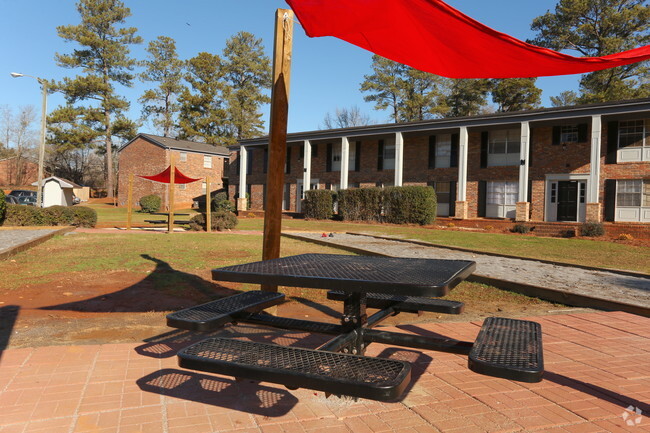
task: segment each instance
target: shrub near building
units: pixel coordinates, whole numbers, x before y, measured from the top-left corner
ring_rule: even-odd
[[[80,206],[73,207],[55,206],[44,208],[40,208],[32,206],[18,205],[13,205],[8,205],[3,225],[8,226],[70,226],[91,228],[95,226],[97,221],[97,214],[95,210],[91,208]]]
[[[433,188],[420,186],[405,186],[401,187],[389,187],[384,189],[383,196],[384,220],[386,222],[396,224],[412,224],[427,225],[435,222],[437,207],[436,195]]]

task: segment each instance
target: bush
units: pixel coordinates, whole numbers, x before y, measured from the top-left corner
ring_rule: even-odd
[[[308,190],[306,192],[303,207],[305,218],[314,219],[331,219],[333,215],[334,204],[336,193],[330,190]]]
[[[517,233],[525,234],[530,232],[530,226],[529,226],[525,224],[515,224],[513,228],[511,230],[512,232]]]
[[[604,225],[602,223],[592,222],[586,222],[581,225],[580,230],[581,236],[593,237],[597,237],[605,235]]]
[[[48,225],[48,222],[42,209],[32,206],[7,204],[4,225],[7,226],[35,226]]]
[[[343,220],[350,221],[365,221],[370,222],[374,221],[378,222],[381,220],[383,192],[382,188],[360,188],[358,189],[348,189],[339,191],[338,196],[338,209],[339,215]]]
[[[1,226],[3,222],[5,217],[6,212],[6,208],[5,195],[4,191],[0,189],[0,224]]]
[[[96,226],[97,220],[97,214],[96,210],[88,207],[82,206],[76,206],[72,208],[73,212],[73,216],[72,225],[80,227],[92,228]]]
[[[222,200],[217,201],[216,198],[212,201],[212,205],[211,209],[213,212],[224,211],[229,212],[233,212],[235,211],[235,207],[228,199]]]
[[[384,189],[383,196],[383,200],[384,220],[389,223],[398,224],[411,224],[428,225],[435,221],[437,208],[437,203],[434,189],[430,187],[420,186],[404,186],[400,187],[388,187]]]
[[[62,206],[57,205],[42,209],[43,214],[44,218],[44,224],[54,226],[63,226],[74,225],[72,224],[74,217],[74,212],[73,208]]]
[[[220,210],[211,214],[211,229],[214,230],[221,231],[235,228],[238,223],[237,216],[232,212]],[[190,229],[196,231],[206,231],[206,214],[197,214],[190,219]]]
[[[153,195],[148,195],[141,198],[139,202],[141,207],[142,212],[151,213],[159,211],[162,205],[162,201],[161,197],[151,194]]]

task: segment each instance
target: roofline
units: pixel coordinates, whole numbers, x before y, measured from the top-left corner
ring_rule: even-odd
[[[229,153],[222,152],[216,151],[201,151],[182,148],[172,146],[168,146],[154,139],[152,135],[143,133],[138,133],[133,139],[128,142],[118,149],[118,153],[125,149],[129,145],[139,138],[142,138],[153,144],[166,150],[176,150],[195,153],[202,153],[200,154],[208,153],[225,157],[229,157]],[[201,143],[195,142],[198,144],[207,144],[205,143]]]
[[[561,120],[599,115],[607,115],[626,114],[645,111],[650,111],[650,97],[641,99],[629,100],[592,104],[538,109],[514,112],[496,113],[484,115],[444,118],[404,123],[395,123],[363,126],[335,129],[300,132],[287,134],[287,142],[297,142],[307,140],[323,140],[339,138],[343,136],[362,136],[379,135],[400,132],[414,132],[438,129],[449,129],[464,126],[471,128],[486,127],[509,124],[525,121],[536,122]],[[270,136],[259,137],[259,138],[243,140],[238,144],[228,148],[232,150],[238,149],[241,145],[248,146],[267,145]]]

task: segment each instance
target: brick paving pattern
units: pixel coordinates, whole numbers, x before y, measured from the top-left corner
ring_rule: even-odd
[[[546,369],[544,381],[534,384],[520,383],[476,374],[468,370],[466,357],[453,354],[397,348],[376,344],[370,345],[368,354],[407,360],[413,364],[413,380],[403,401],[393,403],[327,398],[322,393],[309,390],[290,391],[281,386],[267,383],[237,382],[232,378],[179,369],[174,356],[176,349],[188,344],[191,336],[183,331],[176,333],[173,340],[161,340],[148,343],[44,347],[6,350],[0,353],[0,433],[46,432],[50,433],[101,432],[203,433],[207,432],[270,433],[352,432],[357,433],[388,432],[411,433],[456,432],[650,432],[650,319],[620,312],[532,317],[543,326]],[[247,325],[227,326],[217,333],[280,344],[312,347],[319,342],[304,333],[272,331]],[[436,333],[455,338],[473,340],[480,329],[480,323],[444,323],[400,326],[401,331],[422,334]],[[630,405],[643,411],[640,416],[625,411]]]

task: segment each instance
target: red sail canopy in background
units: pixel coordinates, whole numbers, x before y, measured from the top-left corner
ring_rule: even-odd
[[[650,58],[650,45],[603,57],[575,57],[529,44],[488,27],[439,0],[286,0],[297,16],[309,37],[334,36],[384,57],[420,70],[452,78],[503,78],[548,76],[584,73],[634,63]]]
[[[155,175],[150,176],[146,176],[138,175],[139,177],[162,183],[171,183],[170,172],[171,174],[171,166],[170,166],[162,172]],[[192,178],[188,177],[179,171],[178,168],[175,168],[175,178],[174,180],[175,184],[185,184],[197,181],[202,178]]]

